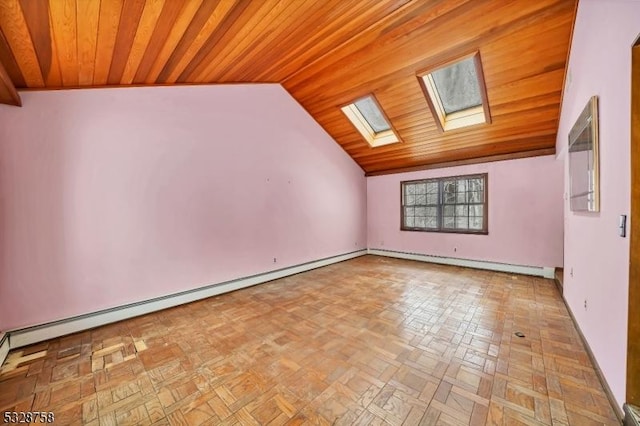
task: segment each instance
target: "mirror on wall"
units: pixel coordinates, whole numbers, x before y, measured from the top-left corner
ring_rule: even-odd
[[[598,96],[592,96],[569,133],[569,151],[570,207],[571,211],[599,212],[599,161],[598,138]]]

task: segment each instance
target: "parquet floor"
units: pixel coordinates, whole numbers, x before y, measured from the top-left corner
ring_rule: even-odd
[[[0,372],[0,411],[54,411],[57,424],[123,425],[127,424],[216,425],[284,424],[499,425],[619,425],[552,280],[367,256],[250,288],[13,351]]]

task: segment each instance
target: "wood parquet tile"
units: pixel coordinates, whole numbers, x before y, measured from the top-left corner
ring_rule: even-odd
[[[0,411],[54,411],[57,424],[116,425],[455,425],[610,425],[619,424],[552,280],[367,256],[242,290],[12,351],[0,371]],[[524,339],[513,336],[517,330],[525,334]]]

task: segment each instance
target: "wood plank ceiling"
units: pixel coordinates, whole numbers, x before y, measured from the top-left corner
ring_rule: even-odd
[[[370,174],[451,162],[553,153],[554,149],[564,77],[577,0],[132,0],[0,0],[0,64],[17,89],[246,82],[280,82],[335,140]],[[480,51],[492,123],[444,133],[438,129],[415,74],[474,51]],[[338,107],[373,92],[403,142],[376,148],[369,147]]]

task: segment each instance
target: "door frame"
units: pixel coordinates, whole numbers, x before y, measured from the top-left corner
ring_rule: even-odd
[[[629,234],[630,240],[629,293],[628,316],[626,402],[640,407],[640,36],[632,46],[631,87],[631,144],[630,148],[631,164],[631,204]]]

